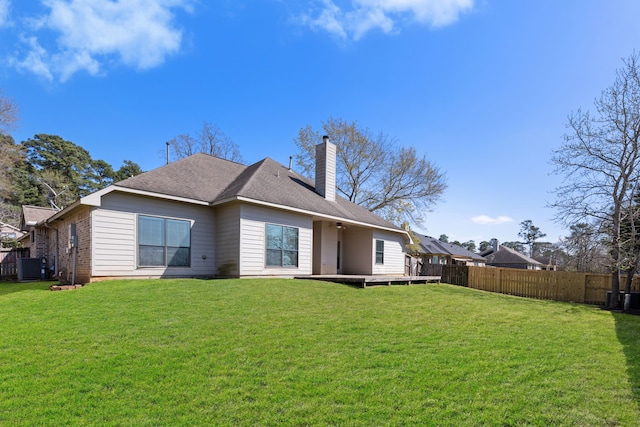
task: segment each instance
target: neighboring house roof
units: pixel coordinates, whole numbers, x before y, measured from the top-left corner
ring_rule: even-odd
[[[6,235],[15,234],[16,238],[22,237],[21,236],[25,233],[22,231],[17,227],[13,226],[13,225],[2,222],[0,222],[0,235],[4,236]]]
[[[452,258],[469,259],[481,262],[486,262],[485,258],[461,246],[445,242],[442,242],[430,236],[422,235],[416,233],[415,235],[420,239],[420,251],[426,254],[447,256],[451,256]]]
[[[507,246],[499,245],[498,250],[490,249],[481,253],[487,260],[487,264],[521,264],[525,263],[531,265],[535,265],[542,266],[543,264]]]
[[[23,230],[30,226],[34,226],[48,219],[58,212],[58,210],[51,208],[41,207],[28,205],[24,205],[22,208],[22,212],[21,225]]]
[[[177,161],[151,171],[121,181],[113,185],[113,189],[123,188],[195,200],[215,205],[234,200],[240,200],[260,202],[282,208],[291,209],[324,216],[396,230],[401,230],[396,226],[365,209],[337,195],[334,203],[316,193],[313,182],[269,158],[264,159],[252,165],[247,166],[201,153]]]

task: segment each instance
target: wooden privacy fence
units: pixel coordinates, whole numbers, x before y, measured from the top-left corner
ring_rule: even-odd
[[[518,296],[551,300],[592,304],[605,304],[607,292],[611,290],[611,274],[600,274],[499,268],[448,265],[443,269],[442,282],[465,286],[476,289]],[[632,291],[636,292],[640,291],[640,276],[633,279]],[[624,290],[624,277],[620,286]]]
[[[10,249],[2,248],[0,251],[0,280],[13,280],[17,279],[17,267],[18,259],[30,256],[29,255],[29,248],[16,248]]]

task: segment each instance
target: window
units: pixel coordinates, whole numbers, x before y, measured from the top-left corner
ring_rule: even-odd
[[[189,221],[147,216],[138,216],[138,228],[139,266],[153,266],[186,267],[190,267],[190,223]]]
[[[376,264],[384,264],[384,241],[382,240],[376,240]]]
[[[299,232],[298,228],[267,224],[266,227],[266,265],[272,267],[272,266],[281,267],[298,267],[298,236]]]

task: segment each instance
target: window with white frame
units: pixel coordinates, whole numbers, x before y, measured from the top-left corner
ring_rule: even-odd
[[[270,224],[266,224],[266,266],[271,267],[298,267],[299,237],[299,228]]]
[[[138,218],[138,265],[141,267],[154,267],[158,266],[175,267],[190,267],[190,249],[191,245],[190,238],[190,221],[140,215]]]
[[[376,264],[384,264],[384,241],[382,240],[376,240],[376,252],[375,254]]]

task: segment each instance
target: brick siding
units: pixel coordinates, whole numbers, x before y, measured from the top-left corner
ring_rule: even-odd
[[[75,280],[76,284],[80,284],[89,283],[91,279],[91,211],[88,209],[83,211],[55,223],[55,228],[57,231],[58,276],[57,278],[63,283],[70,283],[73,279],[73,270],[74,250],[70,248],[69,229],[71,224],[76,224],[77,244],[75,250],[77,253],[75,267]],[[48,259],[53,260],[56,254],[55,245],[56,236],[50,231],[51,248]]]

